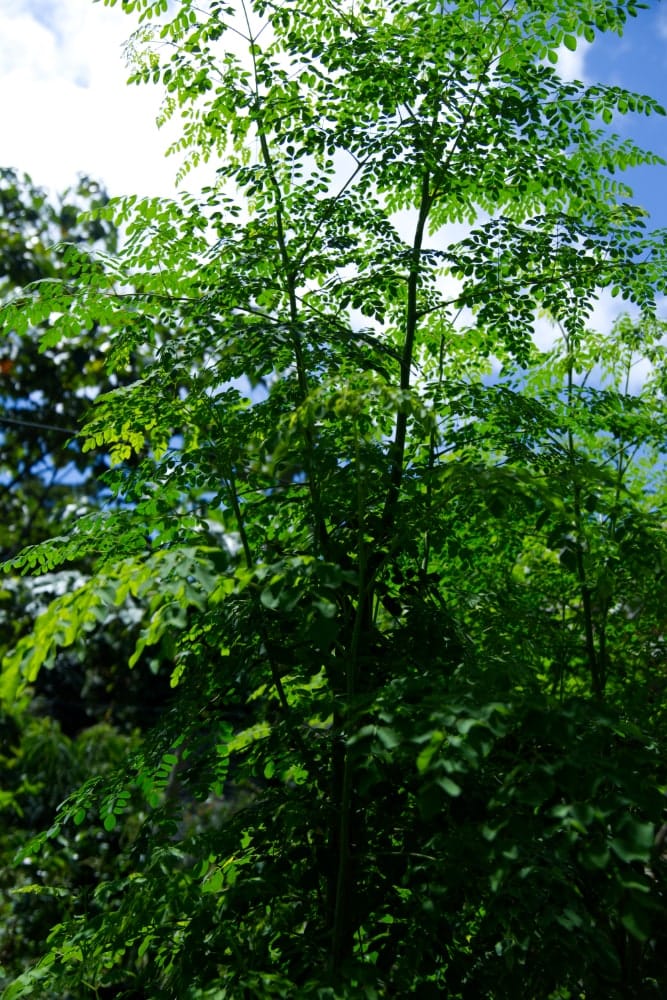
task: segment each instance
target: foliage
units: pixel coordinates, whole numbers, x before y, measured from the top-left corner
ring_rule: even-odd
[[[102,323],[82,324],[66,341],[46,348],[43,343],[58,316],[38,310],[21,330],[9,329],[3,343],[3,360],[0,372],[0,411],[2,478],[0,545],[4,559],[12,557],[24,546],[37,544],[74,524],[84,514],[108,506],[110,493],[102,478],[109,465],[106,455],[85,455],[75,433],[96,396],[137,378],[140,361],[122,371],[106,372],[103,357],[108,331]],[[97,182],[82,176],[75,187],[54,198],[12,169],[0,170],[0,294],[8,301],[68,282],[74,253],[82,266],[92,267],[95,254],[113,254],[117,247],[117,230],[110,221],[79,218],[82,212],[104,207],[110,199]],[[39,709],[57,719],[69,736],[104,715],[131,728],[138,722],[135,702],[142,700],[137,682],[129,683],[124,666],[132,636],[137,634],[141,613],[137,604],[98,616],[98,633],[74,644],[66,651],[50,657],[50,670],[38,680]],[[26,634],[52,602],[85,585],[91,565],[84,553],[67,569],[57,569],[36,579],[8,578],[0,591],[0,646],[4,653]],[[6,691],[5,695],[11,703],[18,690]]]
[[[64,803],[53,825],[25,849],[32,857],[94,814],[107,831],[146,813],[124,846],[115,877],[98,883],[92,902],[68,897],[39,963],[6,987],[5,1000],[51,989],[61,996],[304,997],[659,997],[664,946],[665,867],[653,838],[664,817],[664,474],[664,357],[656,301],[665,291],[665,234],[650,234],[619,172],[657,159],[608,131],[616,114],[663,111],[648,97],[559,78],[557,53],[606,30],[620,32],[637,3],[573,2],[331,3],[177,6],[139,0],[123,5],[142,21],[128,48],[134,82],[159,81],[166,89],[163,117],[181,117],[183,169],[219,155],[215,184],[171,201],[119,199],[85,217],[122,226],[126,240],[119,255],[66,250],[64,280],[29,287],[3,309],[6,328],[18,338],[49,316],[41,345],[47,351],[85,327],[105,329],[107,370],[123,372],[140,358],[140,377],[98,395],[81,431],[82,452],[110,456],[104,479],[116,502],[79,517],[70,530],[9,559],[8,570],[55,572],[69,561],[95,559],[92,577],[52,606],[5,659],[4,696],[24,691],[57,653],[93,635],[109,609],[135,600],[150,611],[130,663],[152,648],[157,670],[169,675],[174,697],[149,739],[114,777],[87,782]],[[634,311],[602,334],[589,329],[593,307],[606,289]],[[560,335],[551,350],[537,350],[534,331],[545,317]],[[647,372],[642,387],[630,380],[639,359]]]
[[[101,723],[81,731],[76,738],[68,738],[53,719],[18,716],[4,712],[0,718],[3,752],[0,761],[4,775],[1,804],[3,821],[1,882],[3,893],[0,927],[0,953],[2,964],[18,973],[41,953],[44,938],[57,920],[74,912],[74,901],[94,908],[93,891],[96,885],[108,879],[115,866],[115,857],[123,838],[131,837],[136,820],[115,833],[94,820],[80,829],[73,829],[67,834],[57,832],[51,825],[61,801],[94,772],[100,779],[119,767],[138,743],[137,736],[122,736],[107,724]],[[54,839],[38,858],[26,855],[18,870],[7,861],[42,829],[50,829]],[[45,990],[42,995],[50,997],[59,995]]]
[[[94,771],[101,776],[119,765],[138,744],[137,726],[145,727],[156,717],[166,684],[149,671],[147,657],[129,678],[125,665],[141,629],[142,611],[135,601],[98,616],[96,631],[55,650],[48,667],[36,679],[27,711],[25,695],[5,690],[5,709],[0,718],[2,834],[0,838],[0,963],[7,968],[2,981],[21,972],[38,953],[66,898],[82,897],[114,872],[118,837],[93,824],[57,840],[52,849],[16,868],[14,854],[42,829],[50,827],[60,802]],[[5,559],[27,543],[38,543],[90,510],[108,502],[109,491],[99,477],[108,465],[105,456],[87,457],[74,439],[74,430],[96,394],[124,382],[126,375],[105,374],[101,351],[106,333],[102,328],[82,330],[69,343],[40,352],[39,341],[52,320],[48,316],[19,337],[12,332],[5,338],[0,382],[0,414],[3,490],[0,541]],[[8,300],[39,282],[58,280],[65,273],[66,241],[75,241],[79,254],[116,250],[116,230],[109,222],[79,222],[80,210],[106,204],[107,196],[97,184],[86,178],[55,199],[14,170],[0,170],[0,294]],[[76,565],[34,578],[9,577],[0,590],[0,645],[3,655],[25,636],[52,602],[87,584],[90,563],[84,556]],[[38,898],[31,890],[48,883],[50,891]]]
[[[54,525],[99,491],[98,475],[106,465],[101,457],[95,465],[83,457],[74,437],[92,397],[106,387],[101,350],[105,335],[95,327],[80,329],[70,342],[46,351],[39,351],[39,338],[48,330],[53,318],[46,313],[21,335],[11,330],[3,341],[0,386],[2,441],[2,531],[0,543],[6,557],[30,542],[40,541],[52,534]],[[75,187],[54,200],[15,170],[0,170],[0,294],[4,300],[38,283],[59,281],[65,275],[66,242],[75,245],[82,257],[95,247],[112,253],[116,246],[116,230],[108,221],[79,222],[81,210],[104,205],[109,198],[96,183],[83,176]]]

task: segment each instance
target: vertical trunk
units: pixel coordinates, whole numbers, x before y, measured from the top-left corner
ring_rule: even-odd
[[[600,665],[600,659],[596,647],[592,595],[585,564],[584,531],[581,490],[576,464],[577,454],[572,430],[568,428],[568,453],[573,493],[573,508],[575,535],[575,564],[583,612],[584,640],[592,693],[594,697],[600,699],[604,696],[605,680]],[[573,360],[570,354],[567,375],[567,388],[568,408],[571,413],[574,391]],[[567,348],[570,353],[570,344],[568,339]]]

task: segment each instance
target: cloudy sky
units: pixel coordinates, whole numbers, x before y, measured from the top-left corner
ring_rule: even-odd
[[[0,164],[28,171],[36,182],[59,190],[72,182],[79,171],[103,180],[111,193],[170,194],[173,190],[177,161],[162,155],[169,139],[153,125],[161,94],[156,87],[126,87],[127,70],[122,57],[122,45],[136,24],[132,16],[90,0],[0,0],[0,105],[3,109],[0,136]],[[650,10],[629,23],[624,38],[603,37],[591,47],[582,46],[574,53],[564,52],[563,73],[573,77],[619,85],[653,95],[667,105],[667,4],[649,0]],[[650,209],[656,224],[667,226],[667,168],[655,168],[634,173],[634,185],[640,201]],[[634,119],[622,118],[614,126],[667,157],[667,118]]]
[[[0,163],[29,172],[35,182],[59,189],[71,184],[79,171],[103,180],[112,193],[171,194],[176,163],[162,154],[167,142],[154,124],[160,96],[158,88],[126,86],[128,72],[122,56],[122,45],[136,24],[117,7],[111,8],[86,0],[0,0],[0,105],[3,109],[0,136]]]

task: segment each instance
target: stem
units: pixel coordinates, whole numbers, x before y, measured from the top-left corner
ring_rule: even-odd
[[[405,393],[410,387],[410,378],[417,326],[419,321],[417,300],[421,267],[421,255],[425,230],[433,199],[430,189],[431,173],[427,167],[422,177],[419,213],[411,254],[407,291],[405,337],[401,359],[400,374],[400,390]],[[390,482],[385,503],[382,520],[385,528],[390,530],[393,523],[403,476],[408,417],[406,410],[401,408],[397,415],[394,439],[391,446],[391,465]]]
[[[285,214],[283,194],[276,172],[266,132],[262,120],[258,70],[255,49],[256,39],[252,31],[246,5],[242,0],[242,5],[247,28],[253,66],[256,124],[262,159],[274,196],[276,231],[276,237],[288,301],[289,315],[289,327],[293,350],[301,403],[305,403],[309,395],[309,382],[299,327],[299,307],[297,291],[297,274],[301,263],[292,261],[287,242],[284,220]],[[309,422],[304,429],[305,449],[305,463],[309,489],[313,508],[314,534],[318,548],[323,555],[327,548],[328,538],[317,477],[315,473],[315,450],[313,429]]]
[[[599,628],[599,643],[598,670],[602,691],[605,687],[609,668],[607,648],[607,626],[611,601],[610,588],[606,587],[602,605]],[[623,483],[623,478],[630,461],[626,454],[626,449],[629,445],[621,431],[616,460],[616,472],[614,496],[614,504],[609,520],[609,524],[612,540],[616,532],[617,514]],[[629,395],[629,388],[633,353],[631,349],[627,361],[623,391],[624,399]]]
[[[347,750],[343,747],[342,752],[344,756],[342,782],[340,801],[340,817],[338,831],[338,852],[330,963],[330,977],[333,983],[338,977],[340,966],[346,951],[346,939],[351,929],[350,911],[351,893],[350,835],[352,804],[352,768]]]
[[[296,279],[289,253],[286,240],[284,222],[284,208],[281,188],[275,173],[273,162],[266,135],[258,122],[258,132],[262,157],[274,195],[276,211],[276,236],[284,275],[289,307],[290,327],[295,357],[297,376],[302,396],[302,400],[306,398],[309,390],[307,373],[304,361],[301,340],[297,327],[299,317],[298,302],[296,291]]]
[[[421,255],[426,224],[434,201],[442,194],[444,183],[455,153],[469,123],[482,89],[481,75],[464,115],[456,136],[443,162],[437,169],[438,177],[431,191],[431,172],[427,158],[422,179],[418,220],[411,253],[407,295],[406,318],[406,334],[402,352],[400,386],[402,392],[410,388],[410,377],[417,326],[421,316],[417,306],[417,297],[421,267]],[[402,409],[397,416],[395,434],[390,453],[392,466],[390,476],[390,482],[382,518],[383,527],[386,535],[393,526],[403,475],[408,416]],[[439,119],[439,107],[435,108],[431,124],[431,140],[437,127]],[[487,62],[487,69],[491,64],[494,56],[490,56]],[[504,25],[499,37],[499,43],[505,29]]]
[[[344,743],[334,748],[334,754],[342,754],[342,778],[339,803],[339,817],[337,848],[337,861],[330,960],[330,978],[335,981],[353,931],[353,904],[351,858],[351,826],[353,807],[353,766]],[[367,558],[364,528],[365,495],[362,474],[359,430],[357,425],[355,437],[355,460],[357,479],[357,604],[351,638],[346,677],[346,699],[345,710],[341,719],[342,728],[349,719],[357,684],[359,654],[364,623],[369,620],[368,609],[373,600],[371,591],[373,578],[367,579]],[[344,741],[345,729],[341,728],[340,736]]]
[[[604,695],[604,682],[596,649],[591,590],[588,584],[584,559],[583,534],[583,522],[581,500],[581,487],[577,479],[576,460],[576,451],[573,432],[569,423],[567,436],[568,442],[568,456],[570,464],[573,493],[573,509],[576,535],[575,542],[575,560],[584,617],[585,646],[590,671],[592,692],[595,697],[600,698]],[[565,342],[568,354],[567,387],[568,410],[571,415],[574,390],[573,361],[570,339],[566,335]]]
[[[426,516],[425,520],[426,526],[424,533],[424,550],[422,562],[422,570],[425,576],[428,572],[431,545],[430,540],[430,528],[433,497],[433,479],[437,448],[437,427],[435,423],[430,432],[427,470],[426,501]],[[438,386],[442,385],[444,366],[445,338],[444,333],[441,335],[438,362]]]
[[[259,615],[259,632],[264,646],[273,684],[275,688],[280,704],[287,719],[291,720],[291,711],[277,665],[271,653],[262,610],[258,607]],[[230,501],[236,520],[247,567],[253,566],[253,560],[248,538],[238,498],[235,479],[231,465],[227,471]],[[305,750],[300,735],[295,731],[301,749]]]
[[[307,750],[302,737],[293,721],[291,709],[284,688],[277,663],[271,652],[264,616],[264,611],[258,602],[258,625],[260,637],[264,647],[273,685],[287,722],[290,727],[297,745],[306,759]],[[249,568],[255,563],[246,529],[232,464],[231,460],[225,469],[226,476],[229,487],[228,492],[231,507],[235,517],[246,564]],[[209,399],[209,406],[214,420],[220,425],[220,418],[218,412]]]

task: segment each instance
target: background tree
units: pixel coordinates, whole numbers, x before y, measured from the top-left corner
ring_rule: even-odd
[[[83,453],[76,431],[97,396],[136,379],[142,359],[111,372],[105,368],[104,352],[109,330],[101,323],[71,324],[66,342],[45,346],[54,315],[40,315],[20,333],[10,330],[3,343],[4,358],[0,384],[0,423],[3,487],[0,503],[0,539],[4,559],[13,557],[24,546],[34,545],[76,523],[82,515],[108,504],[110,493],[103,477],[109,466],[107,456]],[[34,290],[59,281],[66,285],[84,267],[94,267],[94,254],[113,255],[117,247],[117,228],[107,220],[82,219],[83,213],[108,204],[108,194],[95,182],[83,176],[75,187],[52,199],[27,176],[7,168],[0,172],[0,290],[7,301],[29,286]],[[102,716],[129,724],[142,697],[124,669],[132,611],[121,615],[106,614],[103,635],[86,637],[86,643],[60,656],[53,669],[40,677],[38,692],[44,708],[71,735]],[[7,651],[57,595],[69,592],[86,579],[89,563],[84,558],[59,571],[36,580],[7,579],[2,595],[2,648]],[[119,666],[122,670],[122,684],[114,683]],[[141,614],[135,609],[135,632]],[[124,705],[112,703],[120,696]]]
[[[137,605],[107,610],[98,631],[57,654],[50,667],[39,675],[28,704],[26,697],[6,701],[0,714],[2,785],[0,800],[3,833],[0,839],[0,958],[4,982],[37,956],[65,898],[84,897],[113,871],[117,835],[97,824],[62,839],[38,861],[14,867],[14,852],[52,822],[59,803],[92,773],[102,774],[120,765],[139,738],[137,730],[153,721],[163,695],[159,677],[149,672],[147,663],[129,677],[126,668],[142,615]],[[104,370],[102,349],[107,332],[100,326],[73,332],[67,343],[40,351],[40,339],[51,325],[48,315],[19,336],[11,332],[4,338],[0,398],[0,431],[3,486],[0,502],[0,536],[4,559],[10,557],[27,544],[36,544],[76,522],[77,517],[108,502],[109,493],[100,476],[109,466],[105,456],[83,455],[74,431],[97,394],[129,381],[130,372],[109,373]],[[65,276],[65,243],[74,244],[82,258],[96,250],[112,254],[116,248],[116,228],[106,221],[80,221],[81,213],[109,200],[102,188],[86,177],[73,188],[54,198],[13,169],[0,170],[0,291],[4,300]],[[6,578],[0,591],[0,646],[4,655],[56,598],[85,582],[91,565],[83,558],[73,565],[36,578]],[[10,891],[46,881],[55,885],[55,897],[14,894]]]
[[[81,453],[75,439],[76,430],[94,395],[106,387],[100,344],[104,341],[95,329],[81,329],[69,344],[40,352],[39,336],[49,327],[48,315],[33,329],[21,337],[10,334],[3,343],[2,380],[2,424],[3,474],[7,487],[2,494],[3,551],[10,556],[26,544],[41,541],[53,533],[53,525],[76,508],[79,497],[86,498],[103,488],[98,476],[107,465],[101,457],[96,468]],[[51,202],[44,191],[13,170],[3,169],[0,175],[0,288],[4,298],[35,282],[56,280],[64,275],[64,243],[71,242],[85,253],[94,247],[112,253],[117,242],[114,226],[104,221],[79,222],[81,211],[109,201],[107,195],[89,178],[81,178],[77,186]]]
[[[664,237],[650,234],[618,172],[656,159],[602,129],[617,113],[662,111],[649,98],[558,77],[558,49],[622,26],[637,4],[478,1],[446,4],[370,2],[357,10],[320,1],[199,8],[185,0],[171,18],[163,3],[129,3],[142,22],[130,45],[134,82],[154,79],[167,87],[164,116],[180,115],[185,168],[218,152],[217,184],[174,201],[121,199],[95,211],[128,233],[122,253],[84,266],[76,247],[67,252],[68,278],[10,302],[3,316],[16,337],[42,316],[56,316],[42,345],[100,323],[107,332],[109,370],[146,357],[139,379],[99,397],[82,431],[82,450],[108,452],[114,467],[103,478],[117,503],[79,518],[70,533],[17,555],[9,569],[50,571],[68,561],[95,557],[95,575],[55,602],[5,660],[1,692],[9,699],[34,680],[41,666],[129,597],[150,610],[130,663],[161,642],[171,671],[174,702],[124,771],[73,794],[32,853],[93,816],[113,830],[137,793],[153,811],[124,841],[116,877],[97,886],[92,910],[76,899],[53,930],[43,960],[8,987],[5,1000],[39,990],[184,997],[660,996],[665,876],[653,836],[664,816],[664,758],[655,710],[623,695],[659,670],[660,612],[637,573],[663,562],[661,469],[648,476],[640,460],[660,456],[661,438],[646,427],[662,419],[661,348],[655,301],[665,290]],[[637,311],[606,340],[588,330],[592,308],[603,289],[620,292]],[[533,337],[540,313],[562,330],[561,350],[540,356]],[[640,396],[629,390],[630,345],[650,361],[652,375]],[[594,357],[603,363],[597,386],[582,380]],[[451,223],[465,223],[468,235],[452,236]]]

